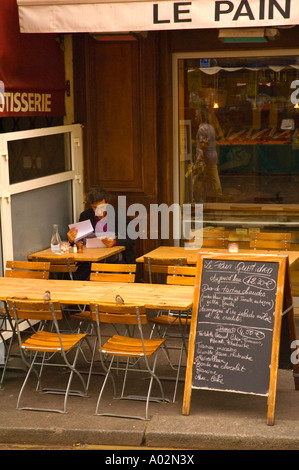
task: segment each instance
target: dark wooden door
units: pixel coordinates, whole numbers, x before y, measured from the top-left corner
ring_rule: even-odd
[[[114,205],[118,195],[126,195],[128,205],[138,203],[143,204],[149,212],[150,203],[158,203],[157,126],[157,115],[155,37],[126,40],[118,40],[116,37],[109,41],[98,41],[88,35],[74,35],[74,65],[76,121],[84,124],[84,174],[86,191],[93,186],[101,186],[111,192]],[[142,239],[137,242],[136,247],[137,255],[142,254],[157,245],[157,240]]]

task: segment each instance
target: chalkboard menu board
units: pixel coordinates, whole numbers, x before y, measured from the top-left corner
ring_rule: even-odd
[[[289,282],[288,271],[287,256],[275,256],[244,254],[219,255],[200,255],[198,262],[189,344],[183,407],[183,414],[189,414],[191,389],[205,389],[268,396],[268,424],[274,424],[274,413],[283,307],[286,293],[287,293],[287,306],[291,306],[287,315],[291,338],[295,338],[292,302],[289,284],[285,291],[285,284]]]
[[[192,380],[192,387],[234,391],[268,395],[271,359],[271,353],[278,274],[278,263],[251,261],[208,259],[204,259],[203,264],[197,322]]]

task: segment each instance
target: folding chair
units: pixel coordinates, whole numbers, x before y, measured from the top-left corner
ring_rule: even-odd
[[[56,258],[58,259],[51,260],[50,271],[52,273],[63,273],[62,277],[67,277],[66,275],[67,273],[69,277],[72,281],[74,278],[74,273],[76,272],[77,268],[75,261],[73,257],[68,257],[66,258]]]
[[[91,268],[90,281],[107,282],[135,282],[136,264],[120,264],[98,263],[92,263]],[[71,318],[78,320],[81,322],[90,321],[91,317],[90,311],[81,311],[71,315]]]
[[[197,268],[196,266],[168,266],[167,284],[180,285],[191,285],[191,286],[195,284],[195,279]]]
[[[23,278],[40,279],[49,279],[50,263],[48,262],[19,261],[18,261],[7,261],[5,273],[5,277]]]
[[[38,279],[49,279],[50,263],[48,262],[41,262],[8,260],[6,263],[5,277]],[[14,340],[16,337],[14,325],[9,314],[8,313],[6,307],[0,309],[0,337],[4,345],[5,354],[0,383],[0,388],[2,390],[7,370],[9,369],[9,361],[11,357],[11,351]],[[28,322],[29,325],[32,329],[32,325]]]
[[[91,272],[90,279],[91,281],[112,282],[135,282],[136,264],[120,264],[98,263],[91,263]]]
[[[252,232],[250,236],[251,236],[250,244],[250,248],[256,249],[260,248],[265,249],[290,250],[291,246],[291,239],[292,235],[290,232],[282,233],[278,233],[272,232],[268,233],[264,232]]]
[[[149,414],[148,410],[150,401],[162,402],[166,401],[161,383],[155,372],[159,348],[164,344],[165,339],[144,339],[143,325],[147,324],[146,308],[141,305],[133,305],[101,304],[91,303],[90,307],[93,320],[96,322],[97,336],[101,361],[106,373],[98,398],[95,414],[103,416],[114,416],[128,418],[149,420]],[[137,400],[144,400],[146,403],[145,416],[116,414],[111,412],[105,412],[99,413],[99,408],[101,400],[109,376],[112,381],[114,398]],[[103,337],[103,323],[116,324],[128,324],[137,325],[139,334],[138,337],[131,337],[119,335],[114,335],[104,342]],[[140,383],[144,384],[147,382],[140,374],[145,373],[149,375],[149,381],[147,394],[143,396],[129,395],[125,395],[125,390],[127,383],[127,375],[132,372],[139,374],[141,378]],[[122,370],[124,373],[123,382],[120,396],[117,396],[116,387],[116,381],[112,371],[117,370],[117,378]],[[151,397],[152,384],[155,379],[160,389],[161,397]],[[120,362],[119,359],[125,359],[124,363]],[[153,362],[150,365],[150,357]],[[106,359],[109,362],[107,367]]]
[[[201,247],[206,248],[226,248],[228,247],[228,243],[229,231],[217,230],[202,230],[199,234],[195,232],[191,232],[190,235],[191,236],[195,235],[200,236],[199,240],[202,241]],[[196,244],[196,239],[195,237],[188,241],[191,243],[195,242]]]
[[[81,375],[76,368],[76,364],[85,334],[61,334],[58,321],[62,319],[62,311],[58,302],[48,302],[42,301],[7,299],[7,306],[10,314],[15,320],[20,351],[23,359],[28,367],[28,371],[18,396],[17,407],[19,409],[65,413],[67,412],[67,404],[69,395],[73,395],[87,397],[87,391],[85,383]],[[25,387],[32,372],[37,376],[37,383],[36,390],[46,393],[51,393],[64,395],[63,409],[21,406],[20,404]],[[68,370],[69,376],[66,387],[63,389],[43,388],[41,382],[45,368],[50,366],[56,368],[63,368],[63,371]],[[23,334],[19,327],[19,321],[23,319],[36,319],[42,321],[47,321],[52,320],[54,331],[39,330],[28,338],[23,340]],[[71,390],[70,388],[74,375],[78,376],[83,391],[79,390]],[[62,362],[59,362],[57,356],[60,356]],[[71,352],[73,357],[69,359]]]
[[[74,280],[74,275],[77,269],[77,267],[74,258],[70,256],[65,258],[59,258],[51,259],[50,264],[50,273],[54,273],[54,277],[56,273],[62,273],[62,278],[67,279]],[[78,311],[85,310],[85,306],[81,307],[80,305],[76,305],[72,306],[68,305],[61,305],[63,312],[70,314]],[[42,260],[44,258],[38,258]],[[66,319],[67,322],[67,316]]]
[[[163,258],[165,259],[150,257],[146,257],[145,255],[144,260],[144,267],[147,272],[148,270],[149,278],[149,283],[153,283],[153,278],[151,274],[156,273],[160,275],[162,274],[167,275],[168,271],[168,266],[172,265],[176,265],[183,266],[187,264],[187,259],[185,258],[180,257],[176,258]]]
[[[126,264],[92,263],[91,268],[90,281],[100,282],[128,282],[130,283],[135,281],[136,264]],[[70,315],[70,319],[79,321],[76,331],[79,332],[86,332],[90,335],[94,335],[94,323],[91,317],[91,312],[88,310],[82,309],[79,311]],[[129,328],[127,325],[126,330],[126,334],[129,334]],[[118,334],[117,324],[113,326]],[[89,375],[87,385],[89,388],[90,377]],[[87,363],[89,363],[89,359],[85,358]],[[96,347],[96,343],[94,343],[94,347]],[[91,355],[95,355],[93,351]]]
[[[181,343],[179,347],[175,346],[171,347],[170,343],[166,345],[164,349],[171,367],[175,369],[170,358],[169,349],[180,349],[174,392],[172,401],[175,402],[179,378],[183,352],[187,355],[188,348],[186,342],[187,333],[191,322],[191,311],[185,312],[169,311],[165,313],[161,310],[157,316],[150,318],[150,322],[154,324],[152,335],[156,328],[160,338],[172,338],[176,340],[179,339]],[[168,269],[167,284],[178,285],[194,285],[195,283],[196,271],[198,269],[194,266],[169,266]]]

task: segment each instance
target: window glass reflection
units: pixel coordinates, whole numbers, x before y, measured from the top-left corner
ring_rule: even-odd
[[[185,59],[179,60],[179,131],[180,167],[180,203],[197,202],[220,202],[278,204],[298,204],[299,160],[299,110],[295,104],[296,90],[299,86],[299,61],[297,56],[284,57]]]
[[[12,141],[8,143],[10,182],[11,184],[51,175],[71,170],[70,143],[70,136],[67,132],[66,134],[57,134]]]

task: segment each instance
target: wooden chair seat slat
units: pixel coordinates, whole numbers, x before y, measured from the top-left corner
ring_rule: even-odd
[[[61,344],[58,338],[56,333],[47,332],[39,331],[34,334],[22,344],[22,347],[26,349],[41,351],[61,351]],[[72,335],[70,334],[61,334],[61,338],[63,345],[64,350],[68,351],[74,347],[83,337],[84,339],[85,334]]]
[[[150,356],[164,343],[165,339],[155,340],[148,340],[144,339],[144,346],[143,348],[142,340],[138,338],[134,338],[117,335],[113,335],[102,347],[102,352],[109,354],[118,356],[122,356],[125,354],[128,356],[137,356],[144,355],[144,348],[145,346],[146,355]]]

